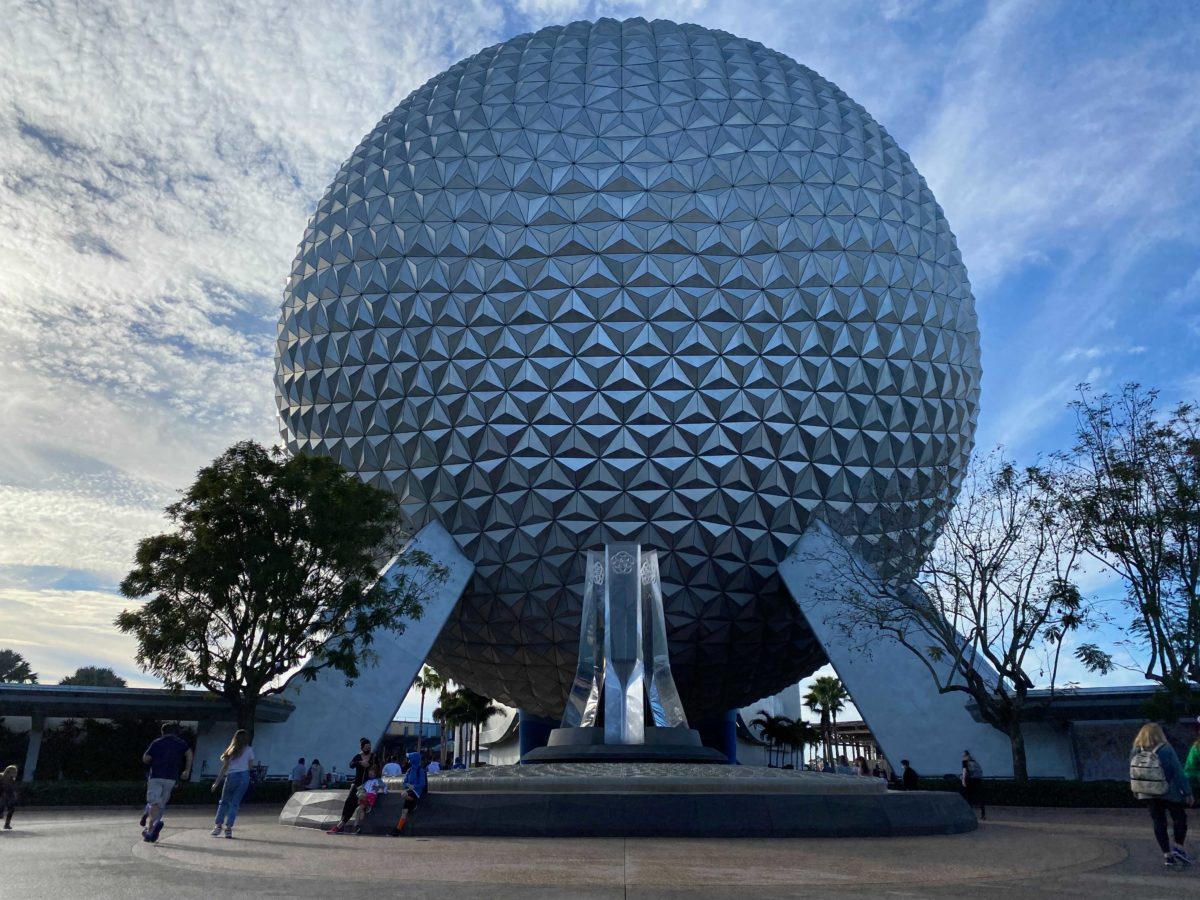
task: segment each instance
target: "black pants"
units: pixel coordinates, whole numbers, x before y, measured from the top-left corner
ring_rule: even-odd
[[[358,797],[357,795],[358,785],[351,787],[343,807],[341,818],[342,823],[349,821],[358,804]]]
[[[1187,829],[1187,818],[1185,806],[1182,802],[1171,801],[1160,798],[1153,798],[1146,801],[1153,823],[1154,833],[1161,850],[1165,854],[1170,852],[1171,848],[1168,840],[1167,823],[1167,815],[1169,811],[1172,820],[1175,845],[1182,845],[1186,839]]]
[[[984,788],[982,779],[968,777],[966,785],[964,787],[964,796],[969,806],[978,807],[982,818],[986,818],[986,809],[984,799]]]

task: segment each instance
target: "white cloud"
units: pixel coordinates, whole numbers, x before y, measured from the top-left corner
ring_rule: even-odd
[[[984,443],[1030,441],[1059,415],[1075,384],[1127,343],[1111,337],[1126,310],[1114,287],[1156,241],[1196,233],[1194,148],[1200,135],[1200,80],[1188,30],[1132,32],[1116,52],[1059,54],[1080,14],[1049,4],[904,0],[744,5],[730,0],[518,1],[507,8],[490,2],[226,2],[200,3],[21,4],[8,11],[0,45],[0,309],[0,623],[31,618],[36,604],[95,609],[101,595],[53,589],[56,576],[21,581],[30,567],[108,586],[127,570],[136,540],[162,527],[161,509],[205,461],[239,438],[275,438],[271,353],[281,289],[308,215],[341,161],[377,120],[427,77],[513,31],[599,15],[665,17],[725,29],[787,53],[837,83],[870,111],[908,148],[946,210],[977,286],[984,317],[1026,316],[1028,340],[986,360]],[[1015,313],[1004,280],[1034,260],[1052,264],[1058,277]],[[1196,297],[1199,273],[1167,298],[1183,307]],[[48,644],[61,619],[42,619]]]
[[[110,667],[134,686],[159,686],[159,682],[138,670],[134,664],[135,645],[134,640],[121,634],[112,626],[113,618],[131,603],[110,593],[94,591],[26,590],[0,588],[0,630],[5,648],[16,650],[26,658],[42,683],[55,683],[81,666],[90,665]]]

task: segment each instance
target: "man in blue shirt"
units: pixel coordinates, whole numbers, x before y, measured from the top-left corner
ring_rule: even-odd
[[[143,839],[148,842],[156,842],[163,827],[162,817],[174,786],[178,780],[189,779],[193,758],[193,752],[185,741],[177,735],[177,725],[168,722],[162,725],[161,736],[150,744],[142,758],[143,763],[149,766],[146,802],[148,809],[144,819]]]

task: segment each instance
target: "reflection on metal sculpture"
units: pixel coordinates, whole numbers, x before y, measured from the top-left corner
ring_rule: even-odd
[[[601,693],[605,702],[604,731],[607,744],[644,744],[644,704],[648,698],[655,727],[687,727],[687,721],[671,671],[666,636],[657,553],[624,543],[605,546],[603,551],[588,551],[577,671],[562,720],[563,727],[593,727],[596,723]],[[645,678],[647,660],[650,666],[650,678]]]
[[[842,91],[809,69],[758,44],[695,25],[608,19],[543,29],[484,50],[431,79],[380,121],[347,161],[314,212],[292,269],[278,333],[276,381],[284,440],[291,451],[328,454],[370,482],[393,490],[415,527],[438,518],[476,565],[476,575],[430,656],[440,672],[508,704],[542,716],[559,716],[571,687],[582,604],[582,565],[586,549],[623,541],[658,548],[672,666],[684,705],[693,719],[737,707],[790,685],[824,662],[824,654],[775,575],[782,557],[815,516],[830,523],[887,576],[913,570],[937,534],[972,446],[979,390],[979,341],[971,289],[950,228],[923,179],[886,131]]]

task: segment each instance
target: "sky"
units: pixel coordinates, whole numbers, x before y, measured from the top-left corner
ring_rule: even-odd
[[[1200,397],[1200,18],[1189,0],[985,2],[902,0],[747,3],[742,0],[435,2],[420,0],[167,3],[0,0],[0,325],[0,645],[21,651],[48,683],[83,665],[109,665],[137,685],[156,683],[133,664],[133,644],[110,625],[127,602],[115,592],[139,539],[163,529],[162,509],[204,464],[238,439],[277,440],[272,353],[283,286],[309,215],[339,166],[376,122],[421,83],[467,55],[517,34],[574,19],[647,15],[724,29],[785,53],[836,83],[887,128],[927,180],[955,232],[974,288],[982,333],[984,377],[978,447],[1002,444],[1020,462],[1069,446],[1073,421],[1066,407],[1080,381],[1111,389],[1130,379],[1157,387],[1168,400]]]

